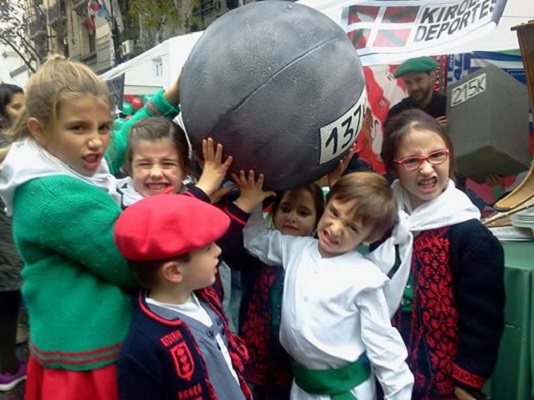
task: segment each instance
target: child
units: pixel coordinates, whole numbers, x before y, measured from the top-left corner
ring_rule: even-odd
[[[388,172],[398,179],[393,184],[393,189],[402,209],[407,212],[410,229],[415,234],[410,278],[406,287],[402,304],[394,319],[394,323],[399,329],[408,348],[408,363],[415,376],[414,399],[478,399],[484,397],[480,391],[492,372],[497,358],[499,343],[504,327],[504,259],[502,246],[487,228],[479,221],[480,213],[463,192],[456,189],[452,180],[454,153],[451,141],[442,126],[420,110],[409,110],[392,119],[385,132],[381,155]]]
[[[139,120],[129,128],[125,158],[123,170],[129,176],[118,181],[119,189],[123,196],[123,207],[129,206],[142,198],[166,192],[170,189],[174,193],[183,192],[186,188],[183,183],[191,172],[191,165],[188,154],[188,145],[186,136],[180,126],[164,117],[158,116]],[[228,157],[223,161],[223,148],[221,144],[216,145],[213,139],[209,138],[203,141],[203,166],[200,178],[195,184],[187,185],[187,191],[204,201],[211,202],[211,196],[219,196],[231,190],[231,187],[219,190],[221,184],[229,167],[233,161],[232,157]]]
[[[174,121],[180,110],[179,106],[181,73],[169,88],[160,90],[154,94],[146,105],[134,114],[133,118],[126,122],[118,134],[125,148],[114,155],[114,162],[121,162],[122,172],[126,173],[127,177],[118,181],[119,189],[123,196],[123,208],[145,197],[166,192],[172,186],[172,192],[177,193],[185,191],[184,182],[189,180],[194,171],[189,158],[189,145],[184,130]],[[223,147],[209,138],[202,141],[202,172],[198,181],[193,185],[187,185],[187,191],[194,196],[208,202],[214,202],[231,190],[232,186],[220,188],[228,169],[233,161],[232,157],[227,157],[223,162]]]
[[[188,144],[184,131],[176,124],[163,116],[142,118],[132,125],[128,135],[125,159],[123,168],[128,176],[118,181],[119,190],[122,194],[122,208],[128,207],[143,198],[170,191],[174,193],[184,192],[187,188],[187,194],[209,203],[215,197],[230,191],[232,187],[217,190],[225,176],[226,172],[232,161],[232,157],[227,157],[224,163],[222,159],[223,148],[221,144],[216,145],[211,138],[203,141],[203,169],[199,180],[194,184],[182,185],[191,169],[188,153]],[[215,284],[218,295],[224,298],[224,291],[220,273]]]
[[[123,204],[126,208],[142,198],[165,192],[170,188],[174,194],[182,191],[182,183],[186,178],[190,170],[188,152],[188,144],[183,130],[173,122],[163,117],[152,117],[137,121],[130,130],[124,165],[124,172],[129,176],[119,182],[120,189],[123,194]]]
[[[0,193],[6,205],[8,214],[13,214],[13,229],[15,243],[24,261],[22,290],[30,316],[31,351],[26,386],[26,399],[116,399],[116,365],[118,352],[130,322],[131,302],[124,289],[135,288],[137,284],[125,261],[113,244],[113,225],[120,212],[120,197],[116,191],[116,183],[103,157],[110,143],[111,117],[111,103],[106,85],[86,65],[68,60],[61,56],[52,56],[28,82],[25,111],[12,128],[13,142],[2,165],[0,180]]]
[[[249,354],[249,359],[245,367],[245,377],[251,387],[255,400],[272,399],[280,400],[289,399],[292,377],[289,357],[280,344],[279,337],[284,270],[281,265],[269,265],[247,253],[241,240],[235,240],[234,246],[223,246],[223,258],[230,267],[240,271],[243,291],[239,315],[239,334],[246,344]],[[292,236],[311,236],[315,231],[318,221],[324,210],[323,192],[315,183],[278,193],[269,213],[273,229]],[[249,217],[249,212],[265,197],[260,190],[263,180],[262,175],[255,183],[253,173],[247,177],[243,174],[233,176],[241,191],[240,197],[233,203],[228,205],[226,210],[232,218],[232,225],[240,224],[240,229],[232,229],[234,233],[240,231]],[[256,192],[261,194],[258,198],[254,198]]]
[[[226,399],[230,400],[251,399],[250,394],[241,374],[247,352],[235,336],[231,333],[224,317],[221,304],[211,285],[214,283],[220,249],[214,242],[224,234],[230,223],[229,219],[222,211],[202,201],[187,196],[163,194],[146,198],[127,208],[117,221],[115,228],[115,242],[145,290],[140,294],[128,336],[121,350],[119,361],[119,398],[123,400]]]
[[[0,250],[1,257],[0,262],[0,385],[0,391],[8,391],[26,378],[27,363],[17,358],[16,349],[19,333],[22,329],[17,332],[17,319],[21,302],[21,296],[20,292],[21,282],[20,274],[22,267],[22,262],[14,244],[12,236],[11,219],[5,214],[3,205],[0,200]],[[12,124],[16,118],[22,111],[24,100],[23,89],[15,85],[0,83],[0,146],[4,146],[8,142],[5,132]]]
[[[282,264],[286,271],[283,295],[280,341],[293,359],[293,370],[295,377],[291,391],[291,399],[327,399],[335,395],[362,400],[374,399],[375,392],[368,359],[372,365],[388,399],[410,399],[413,377],[405,363],[406,349],[397,330],[391,326],[383,287],[388,278],[377,267],[355,250],[360,243],[380,239],[394,224],[397,214],[397,204],[386,180],[375,173],[358,172],[343,176],[333,186],[327,201],[325,212],[319,221],[317,230],[318,238],[287,236],[278,231],[269,231],[263,227],[261,215],[254,214],[244,230],[245,247],[264,262]]]

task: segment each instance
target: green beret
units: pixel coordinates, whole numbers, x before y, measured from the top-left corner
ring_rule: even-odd
[[[427,72],[431,72],[437,68],[438,64],[433,58],[424,56],[410,59],[403,62],[396,70],[394,74],[395,78],[401,77],[406,74],[410,73]]]

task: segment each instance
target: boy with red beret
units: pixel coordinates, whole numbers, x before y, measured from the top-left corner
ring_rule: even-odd
[[[128,335],[121,350],[118,365],[119,399],[124,400],[217,399],[228,400],[251,399],[250,393],[241,373],[246,356],[246,350],[239,338],[231,333],[224,316],[220,300],[211,286],[214,282],[218,260],[221,250],[214,242],[226,232],[230,223],[229,217],[215,207],[189,196],[170,194],[163,194],[145,198],[126,209],[119,217],[114,230],[115,242],[144,289],[140,292]]]

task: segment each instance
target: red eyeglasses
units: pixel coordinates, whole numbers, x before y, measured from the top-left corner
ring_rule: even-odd
[[[448,159],[449,155],[449,149],[442,149],[431,152],[424,156],[411,156],[398,160],[393,160],[396,164],[401,166],[404,170],[409,171],[413,171],[417,169],[421,166],[424,161],[428,161],[431,165],[437,165],[441,164]]]

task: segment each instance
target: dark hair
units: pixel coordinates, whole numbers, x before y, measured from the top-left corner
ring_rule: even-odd
[[[316,183],[312,183],[297,188],[284,191],[277,192],[276,196],[271,208],[270,212],[270,216],[273,220],[278,210],[282,200],[285,194],[289,192],[293,192],[299,190],[305,190],[309,192],[312,196],[313,201],[315,208],[316,213],[315,228],[324,211],[325,204],[324,199],[324,195],[322,189]]]
[[[11,103],[14,94],[20,93],[24,93],[23,89],[17,85],[5,83],[0,83],[0,129],[6,129],[10,127],[11,123],[6,111],[7,105]]]
[[[132,125],[131,130],[128,136],[128,143],[125,155],[124,169],[127,174],[131,175],[132,171],[133,149],[135,144],[142,140],[153,142],[164,139],[170,139],[175,146],[178,153],[180,166],[187,175],[191,169],[189,158],[189,148],[185,133],[180,126],[164,117],[150,117],[138,121]]]
[[[172,261],[187,262],[191,261],[191,253],[188,253],[167,259],[161,260],[135,261],[129,260],[128,264],[141,286],[146,289],[151,289],[159,283],[158,277],[158,273],[162,266],[167,263]]]
[[[327,206],[330,201],[335,200],[341,203],[355,202],[352,210],[353,218],[364,225],[370,225],[374,228],[370,237],[365,240],[374,241],[380,239],[393,227],[397,219],[398,211],[396,198],[390,185],[384,177],[374,172],[354,172],[343,176],[335,183],[327,197]]]
[[[381,153],[381,157],[388,173],[397,176],[396,171],[396,165],[394,162],[395,154],[401,140],[413,130],[425,130],[433,132],[440,136],[449,150],[449,175],[452,179],[454,175],[454,150],[452,142],[445,129],[435,119],[419,109],[410,109],[402,112],[390,120],[385,127],[383,135],[383,139]]]

